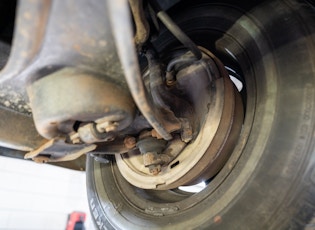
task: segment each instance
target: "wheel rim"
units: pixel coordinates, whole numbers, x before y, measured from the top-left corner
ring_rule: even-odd
[[[261,72],[259,73],[251,68],[253,65],[244,48],[238,44],[238,40],[234,38],[227,33],[217,44],[221,52],[233,61],[235,55],[240,62],[241,69],[247,72],[243,75],[246,80],[245,88],[246,90],[246,114],[241,135],[239,140],[233,151],[232,155],[224,166],[207,187],[199,193],[195,194],[184,193],[175,189],[175,190],[158,191],[154,190],[145,190],[137,188],[131,185],[121,176],[114,161],[112,165],[113,175],[118,187],[122,193],[123,198],[131,204],[133,208],[139,211],[144,215],[152,214],[153,217],[157,212],[161,212],[165,216],[173,216],[173,214],[184,210],[189,210],[210,197],[212,197],[209,205],[214,204],[213,210],[209,211],[209,221],[212,221],[213,215],[223,209],[225,204],[231,200],[234,196],[228,196],[229,199],[224,198],[222,203],[220,198],[228,185],[227,179],[231,185],[234,179],[230,174],[234,174],[234,166],[240,170],[241,165],[238,161],[244,157],[243,151],[246,151],[246,159],[251,153],[252,165],[245,170],[247,179],[261,156],[263,151],[263,145],[255,147],[255,154],[252,154],[252,147],[246,147],[247,141],[256,142],[252,139],[248,140],[249,135],[251,132],[253,121],[255,116],[256,123],[267,124],[269,125],[264,127],[265,131],[260,137],[260,143],[264,143],[268,134],[271,129],[272,119],[272,114],[270,114],[271,120],[266,123],[266,118],[260,118],[264,115],[255,114],[257,94],[261,94],[267,84],[265,81],[265,73]],[[237,191],[240,191],[244,185],[246,179],[242,178],[243,182],[238,185]],[[268,102],[271,109],[274,108],[274,99],[271,98]],[[161,210],[170,206],[177,207],[171,211],[161,211]],[[147,207],[151,207],[160,208],[160,211],[154,211],[147,210]],[[262,88],[256,90],[257,79],[262,84]],[[272,87],[267,91],[271,94],[276,90]],[[252,41],[261,49],[261,44],[256,41]],[[225,59],[216,53],[225,64]],[[101,174],[106,178],[106,169]],[[225,49],[225,48],[233,54],[231,56]],[[267,62],[272,63],[272,58]],[[271,49],[267,45],[266,50]],[[221,191],[220,196],[217,191]],[[217,194],[215,197],[210,195]],[[254,29],[257,26],[253,24]],[[221,204],[220,208],[216,207]],[[245,33],[251,33],[247,31]],[[259,77],[262,77],[260,81]],[[222,186],[224,183],[226,186]]]

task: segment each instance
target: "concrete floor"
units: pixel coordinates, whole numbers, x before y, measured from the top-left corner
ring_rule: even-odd
[[[94,229],[90,219],[90,215],[87,201],[85,185],[85,173],[71,170],[49,165],[33,163],[34,162],[4,157],[0,157],[0,229],[13,229],[17,230],[21,229],[40,230],[46,229],[57,230],[65,229],[67,221],[68,214],[74,211],[81,211],[87,213],[86,229]]]

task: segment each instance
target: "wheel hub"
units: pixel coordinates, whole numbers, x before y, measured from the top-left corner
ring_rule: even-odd
[[[150,169],[144,165],[144,157],[138,151],[116,156],[117,165],[120,171],[126,180],[135,186],[146,189],[156,189],[160,190],[171,189],[181,186],[195,184],[208,179],[212,177],[221,169],[231,153],[238,138],[241,129],[243,117],[243,109],[241,100],[238,92],[229,77],[227,72],[222,64],[214,55],[204,48],[200,48],[203,53],[203,57],[202,61],[186,66],[178,71],[176,75],[176,87],[186,92],[187,100],[192,103],[195,111],[194,121],[194,138],[190,143],[186,144],[175,135],[173,140],[169,142],[167,146],[162,153],[162,157],[166,158],[159,171],[152,174],[152,167]]]

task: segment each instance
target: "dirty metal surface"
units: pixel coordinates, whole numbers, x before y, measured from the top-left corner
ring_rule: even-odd
[[[31,108],[29,104],[28,100],[25,94],[25,93],[22,92],[12,84],[3,84],[5,85],[0,85],[0,105],[8,109],[15,111],[19,113],[22,113],[26,115],[31,115]]]
[[[99,0],[93,1],[75,0],[77,1],[68,0],[63,1],[53,1],[45,34],[45,38],[32,72],[39,71],[51,71],[60,66],[80,66],[80,68],[98,72],[99,74],[104,75],[116,81],[122,86],[126,85],[123,78],[123,75],[118,57],[116,53],[114,40],[112,36],[111,29],[109,22],[106,1]],[[40,73],[38,75],[44,75]]]
[[[196,113],[196,120],[200,123],[195,125],[197,128],[197,134],[194,139],[181,150],[179,154],[172,157],[164,151],[162,155],[169,155],[171,161],[164,165],[156,161],[158,155],[149,151],[148,159],[141,159],[141,156],[125,154],[120,156],[116,154],[116,159],[118,167],[123,176],[132,184],[141,188],[163,190],[172,189],[184,185],[191,185],[210,178],[216,174],[228,158],[237,140],[241,129],[243,117],[243,109],[241,100],[222,63],[215,58],[210,52],[200,47],[203,52],[204,60],[198,61],[179,70],[176,75],[176,86],[186,93],[186,97],[191,101]],[[143,163],[163,166],[160,168],[155,168],[155,174],[152,174],[152,170],[141,167]],[[194,85],[194,90],[191,90],[191,85]],[[174,146],[170,143],[170,149]]]
[[[180,123],[176,119],[170,120],[170,117],[154,105],[154,103],[149,96],[142,79],[138,63],[138,61],[133,40],[133,34],[128,5],[111,1],[108,1],[108,5],[110,14],[110,21],[116,43],[117,49],[122,66],[124,70],[125,77],[131,94],[138,108],[150,124],[163,139],[167,140],[171,140],[172,138],[171,132],[180,128]]]
[[[150,32],[150,28],[147,20],[145,17],[143,6],[143,0],[129,0],[129,2],[131,10],[135,24],[136,28],[136,33],[134,37],[134,38],[136,45],[140,46],[140,47],[145,43],[149,36]]]
[[[8,81],[4,83],[6,84],[0,84],[0,105],[6,108],[6,109],[10,109],[18,112],[21,113],[29,115],[31,114],[31,109],[29,105],[28,100],[25,94],[24,90],[20,90],[20,86],[16,86],[16,82]],[[11,46],[8,44],[0,41],[0,69],[3,69],[7,62],[9,57]],[[0,83],[2,80],[2,78],[0,78]]]
[[[132,100],[128,92],[118,85],[103,77],[92,73],[72,68],[64,68],[52,74],[37,80],[28,86],[28,93],[33,113],[34,120],[38,131],[41,135],[49,139],[57,136],[60,134],[68,134],[73,131],[74,121],[87,122],[100,120],[104,122],[108,121],[119,122],[118,130],[125,128],[132,122],[135,108]]]
[[[0,107],[0,130],[1,128],[0,137],[0,146],[19,150],[24,151],[30,151],[37,147],[46,141],[44,138],[39,135],[35,128],[34,122],[31,117],[23,114],[17,113],[17,112]]]
[[[12,48],[8,62],[0,74],[0,104],[7,108],[26,114],[31,114],[31,110],[25,90],[25,85],[30,83],[56,71],[66,66],[80,66],[81,70],[96,72],[100,76],[109,79],[121,88],[128,92],[119,60],[116,52],[114,40],[112,36],[111,29],[109,22],[106,1],[96,0],[98,1],[88,2],[83,0],[71,1],[73,0],[59,1],[24,0],[19,2],[16,17],[16,23]],[[69,98],[69,95],[64,95],[58,103],[62,104],[63,99]],[[1,64],[4,59],[6,63],[6,58],[1,58]],[[117,97],[122,94],[116,92]],[[77,99],[72,99],[78,103]],[[71,87],[75,87],[74,83]],[[107,110],[103,106],[102,109]],[[102,116],[99,114],[98,118]]]
[[[14,36],[12,48],[8,62],[5,67],[1,72],[0,77],[0,84],[1,84],[16,77],[33,62],[35,57],[37,56],[42,44],[44,37],[45,29],[48,21],[52,0],[41,1],[43,0],[26,0],[24,1],[19,1],[16,17]]]
[[[31,151],[37,148],[46,142],[47,140],[40,136],[36,130],[34,123],[31,117],[24,114],[19,113],[0,106],[0,126],[1,130],[0,135],[0,156],[11,157],[11,158],[24,159],[25,152]],[[51,164],[75,170],[85,171],[86,156],[83,156],[75,160],[67,162],[53,163]]]
[[[111,27],[109,23],[106,1],[98,0],[92,2],[81,0],[74,1],[70,0],[60,1],[39,1],[41,0],[29,1],[20,1],[16,18],[17,24],[14,34],[14,38],[12,50],[8,63],[0,75],[0,83],[15,79],[15,83],[20,85],[46,75],[55,71],[62,66],[80,66],[80,68],[96,72],[103,74],[117,82],[123,87],[126,87],[119,61],[115,48],[115,44],[111,32]]]
[[[97,146],[93,144],[91,145],[75,145],[69,144],[65,142],[65,138],[53,138],[55,139],[48,140],[43,144],[36,149],[25,154],[24,159],[31,159],[36,162],[38,163],[57,162],[63,162],[76,160],[87,153],[92,151],[96,149]]]
[[[79,158],[75,160],[71,161],[59,162],[50,163],[50,162],[47,163],[56,166],[62,167],[74,170],[83,171],[85,170],[86,164],[86,156],[84,155]],[[24,160],[24,157],[25,153],[26,152],[13,149],[9,149],[1,147],[0,148],[0,156],[14,158]]]
[[[110,1],[97,0],[92,2],[82,0],[46,1],[20,1],[17,16],[17,24],[14,35],[13,47],[7,64],[0,74],[0,88],[4,94],[0,94],[0,102],[6,107],[22,113],[32,115],[36,125],[37,133],[33,126],[34,132],[38,136],[37,132],[45,138],[50,139],[76,131],[74,127],[77,121],[81,124],[96,123],[98,127],[108,122],[117,124],[114,129],[116,133],[130,126],[134,118],[135,108],[132,96],[143,115],[159,137],[169,140],[173,138],[170,133],[181,128],[181,122],[170,110],[156,106],[156,101],[152,101],[142,81],[132,36],[132,27],[129,12],[129,8]],[[138,45],[147,39],[149,31],[143,14],[142,1],[137,1],[130,0],[134,14],[141,16],[136,21]],[[36,154],[44,153],[47,147],[37,143],[27,149],[23,142],[21,150],[30,151],[41,146]],[[24,139],[31,138],[29,133],[24,132]],[[112,127],[106,127],[105,132],[113,131]],[[28,98],[24,95],[27,87]],[[58,150],[54,155],[55,160],[58,155]],[[14,83],[14,90],[9,84]],[[12,148],[19,143],[12,143]],[[43,157],[38,155],[29,158]],[[59,159],[67,159],[59,155]],[[116,50],[118,46],[119,58]],[[9,95],[10,101],[5,97]],[[16,132],[20,131],[17,126]]]

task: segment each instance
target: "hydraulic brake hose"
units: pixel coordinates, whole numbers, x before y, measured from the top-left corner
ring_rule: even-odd
[[[119,57],[125,73],[125,77],[132,96],[140,111],[158,134],[165,140],[170,140],[174,137],[170,134],[172,131],[180,129],[181,125],[180,121],[177,119],[170,119],[157,108],[155,106],[152,100],[151,100],[145,87],[141,76],[133,40],[133,33],[131,29],[130,14],[127,0],[117,0],[115,1],[108,1],[108,5],[113,33]]]

